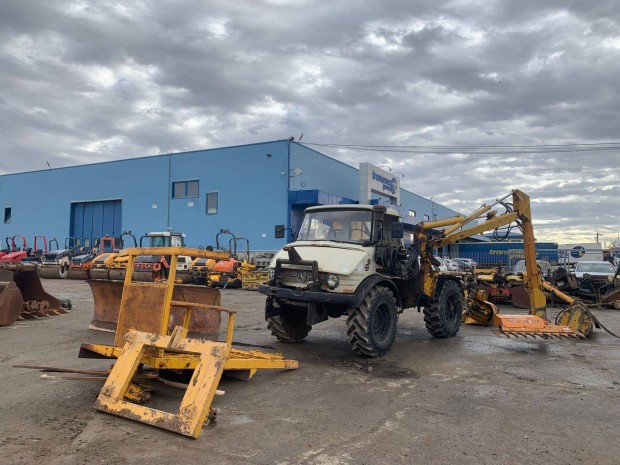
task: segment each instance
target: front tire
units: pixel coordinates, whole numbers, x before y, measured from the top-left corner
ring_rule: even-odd
[[[267,327],[276,338],[281,341],[290,343],[299,342],[306,338],[313,326],[307,324],[307,312],[301,311],[289,311],[280,315],[269,317],[267,318],[268,323]]]
[[[389,350],[395,339],[398,316],[396,301],[391,291],[385,287],[375,287],[368,292],[359,308],[350,308],[347,320],[347,334],[352,350],[357,354],[368,357],[379,357],[385,355]]]
[[[430,305],[424,308],[424,320],[428,331],[433,337],[444,338],[453,337],[459,332],[462,317],[463,301],[461,290],[457,283],[453,281],[445,281],[442,285],[438,300]]]

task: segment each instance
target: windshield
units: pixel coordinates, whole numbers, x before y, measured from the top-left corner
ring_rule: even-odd
[[[371,239],[372,235],[372,212],[364,210],[329,210],[309,212],[305,216],[296,240],[349,242],[361,244]]]
[[[607,273],[611,274],[615,272],[615,268],[610,263],[604,262],[599,263],[578,263],[576,269],[577,272],[588,273]]]
[[[150,236],[150,247],[182,247],[182,237],[178,236]]]
[[[519,260],[515,265],[513,269],[513,273],[517,274],[518,273],[522,273],[526,272],[526,267],[525,260]],[[549,262],[542,260],[537,260],[537,264],[543,273],[548,273],[550,269],[550,266]]]

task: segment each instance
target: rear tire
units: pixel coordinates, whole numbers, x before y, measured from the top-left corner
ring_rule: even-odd
[[[391,291],[385,287],[375,287],[368,292],[359,308],[350,308],[347,323],[347,333],[352,350],[357,354],[368,357],[379,357],[385,355],[389,350],[395,339],[398,318],[396,301]]]
[[[267,319],[268,323],[267,327],[276,338],[281,341],[290,343],[299,342],[306,338],[308,334],[311,330],[312,326],[307,324],[307,312],[301,311],[290,311],[277,316],[272,316]]]
[[[460,288],[454,281],[445,281],[442,285],[438,300],[429,306],[424,308],[424,320],[428,331],[433,337],[444,338],[453,337],[459,332],[462,316],[463,304],[463,300]]]

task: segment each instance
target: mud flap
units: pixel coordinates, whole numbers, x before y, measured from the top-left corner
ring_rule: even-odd
[[[207,418],[214,420],[215,411],[211,410],[211,404],[224,369],[225,364],[232,347],[226,343],[178,337],[179,331],[175,330],[169,337],[145,332],[131,331],[125,336],[126,344],[106,381],[95,403],[95,408],[101,411],[127,418],[195,438],[199,436],[202,427]],[[171,413],[137,404],[126,400],[126,394],[130,386],[131,380],[141,362],[143,356],[149,348],[161,349],[167,352],[196,355],[199,359],[177,412]]]

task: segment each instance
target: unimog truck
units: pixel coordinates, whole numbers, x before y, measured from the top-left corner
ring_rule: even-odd
[[[284,342],[297,342],[303,340],[314,325],[330,318],[346,317],[348,340],[354,352],[369,357],[382,356],[389,350],[395,338],[398,316],[404,309],[416,306],[423,309],[427,329],[434,337],[453,337],[459,330],[462,313],[462,283],[459,275],[440,275],[433,265],[438,265],[431,255],[426,265],[420,258],[420,250],[428,251],[424,233],[418,236],[411,246],[406,247],[403,240],[404,228],[397,212],[382,205],[335,205],[308,208],[295,241],[287,245],[275,255],[270,264],[268,284],[259,286],[259,291],[267,296],[265,314],[269,328],[274,336]],[[283,237],[284,227],[276,226],[276,236]]]
[[[441,338],[454,337],[458,332],[462,321],[495,326],[498,334],[512,337],[581,338],[585,332],[578,322],[587,320],[585,313],[573,309],[567,326],[553,324],[548,319],[540,269],[536,265],[536,252],[529,197],[518,189],[489,205],[485,204],[468,216],[460,216],[414,225],[410,244],[406,246],[403,239],[405,227],[397,212],[382,205],[340,205],[311,207],[307,209],[296,239],[276,254],[270,264],[268,284],[259,286],[259,291],[267,296],[265,314],[271,333],[281,341],[296,342],[303,340],[314,325],[330,318],[346,317],[348,339],[353,350],[358,354],[371,357],[382,356],[389,350],[395,338],[398,315],[405,309],[413,307],[423,309],[426,328],[432,336]],[[440,272],[433,251],[473,235],[511,225],[520,229],[523,235],[530,315],[500,315],[498,309],[490,303],[471,281],[464,280],[464,273]],[[284,237],[284,226],[276,226],[276,237]],[[498,214],[495,206],[503,207],[504,213]]]

